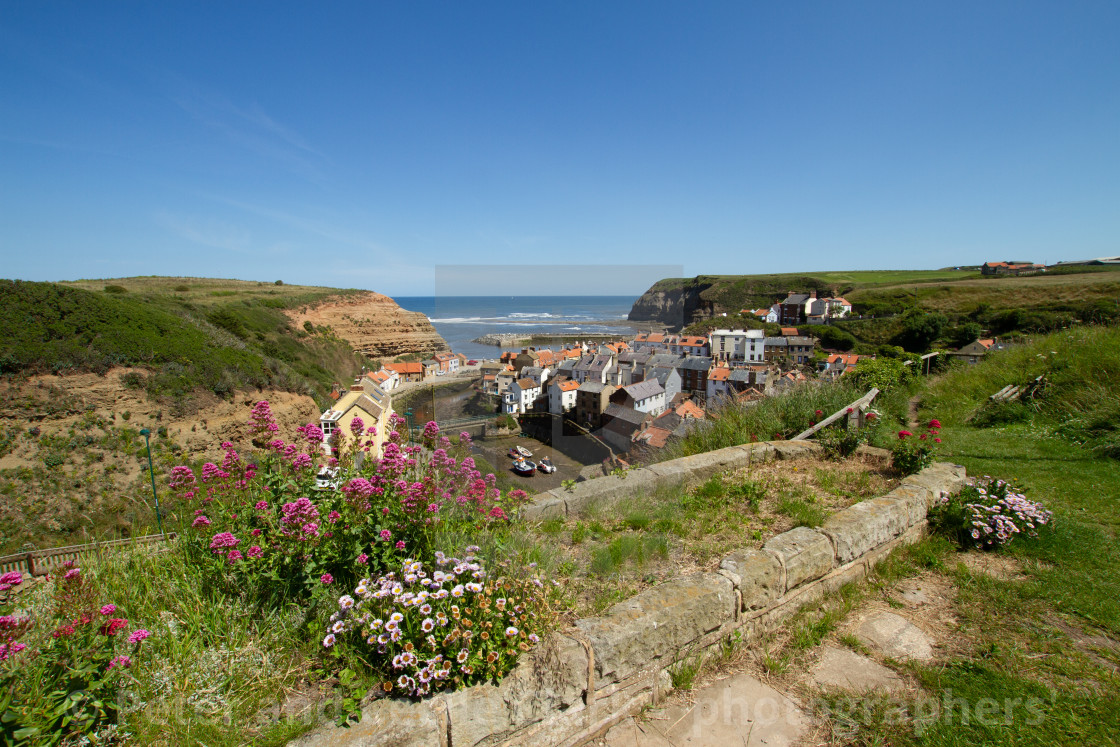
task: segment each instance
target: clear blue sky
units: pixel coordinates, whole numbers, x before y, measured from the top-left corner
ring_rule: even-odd
[[[1050,262],[1120,253],[1120,6],[1118,2],[654,2],[69,2],[0,0],[0,276],[38,280],[154,275],[228,277],[367,288],[394,295],[431,295],[439,265],[519,263],[549,265],[678,265],[685,274],[936,267],[1008,258]],[[522,293],[640,293],[651,281],[646,275],[588,270],[561,278],[528,271]]]

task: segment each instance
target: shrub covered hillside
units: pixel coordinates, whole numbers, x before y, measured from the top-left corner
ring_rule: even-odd
[[[239,388],[269,387],[322,396],[338,380],[371,363],[352,353],[345,343],[328,334],[312,334],[292,328],[283,311],[290,303],[307,300],[305,296],[274,297],[224,291],[206,303],[155,288],[143,293],[128,292],[123,286],[105,285],[103,290],[93,291],[58,284],[0,280],[0,374],[85,371],[103,372],[114,366],[140,366],[151,373],[138,382],[153,396],[167,396],[181,405],[198,389],[224,396]]]

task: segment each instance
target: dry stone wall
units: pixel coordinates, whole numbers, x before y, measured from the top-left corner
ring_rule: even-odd
[[[774,627],[800,609],[862,576],[896,547],[918,540],[926,530],[926,512],[932,502],[962,489],[966,475],[963,467],[937,462],[884,496],[861,502],[834,514],[818,530],[800,527],[771,538],[759,549],[738,549],[722,559],[719,572],[682,576],[646,590],[597,617],[580,620],[573,628],[553,634],[525,657],[499,685],[480,685],[413,704],[381,699],[366,706],[361,723],[348,729],[325,727],[292,743],[299,747],[398,745],[472,747],[479,745],[579,745],[626,716],[663,698],[670,690],[668,667],[740,630],[747,640]],[[534,518],[577,515],[594,504],[613,502],[667,480],[682,485],[761,459],[793,457],[817,448],[807,442],[780,442],[733,447],[633,471],[625,478],[602,478],[539,497],[530,509]]]

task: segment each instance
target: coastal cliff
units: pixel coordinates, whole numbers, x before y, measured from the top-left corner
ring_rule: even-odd
[[[691,278],[675,278],[658,281],[635,302],[628,317],[632,321],[653,321],[669,326],[675,331],[692,324],[722,314],[733,314],[745,308],[768,307],[784,298],[789,291],[805,292],[812,290],[827,294],[838,295],[841,289],[851,288],[849,283],[838,290],[837,285],[821,278],[802,274],[784,274],[780,275],[702,275]]]
[[[714,304],[701,295],[713,285],[709,282],[701,282],[699,277],[694,279],[673,279],[659,281],[642,295],[634,304],[628,316],[628,320],[659,322],[677,331],[697,320],[711,317],[715,312]]]
[[[450,350],[449,346],[434,328],[423,313],[403,310],[389,297],[373,292],[364,292],[341,296],[331,297],[317,303],[291,310],[286,313],[297,328],[302,328],[306,321],[318,327],[326,326],[355,350],[368,356],[389,358],[407,354],[427,355]]]

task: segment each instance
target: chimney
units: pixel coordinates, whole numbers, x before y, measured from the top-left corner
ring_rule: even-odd
[[[337,382],[334,384],[330,394],[332,401],[337,401],[341,397],[340,386]]]
[[[811,299],[816,299],[817,297],[817,292],[814,288],[813,290],[811,290],[809,295]]]

